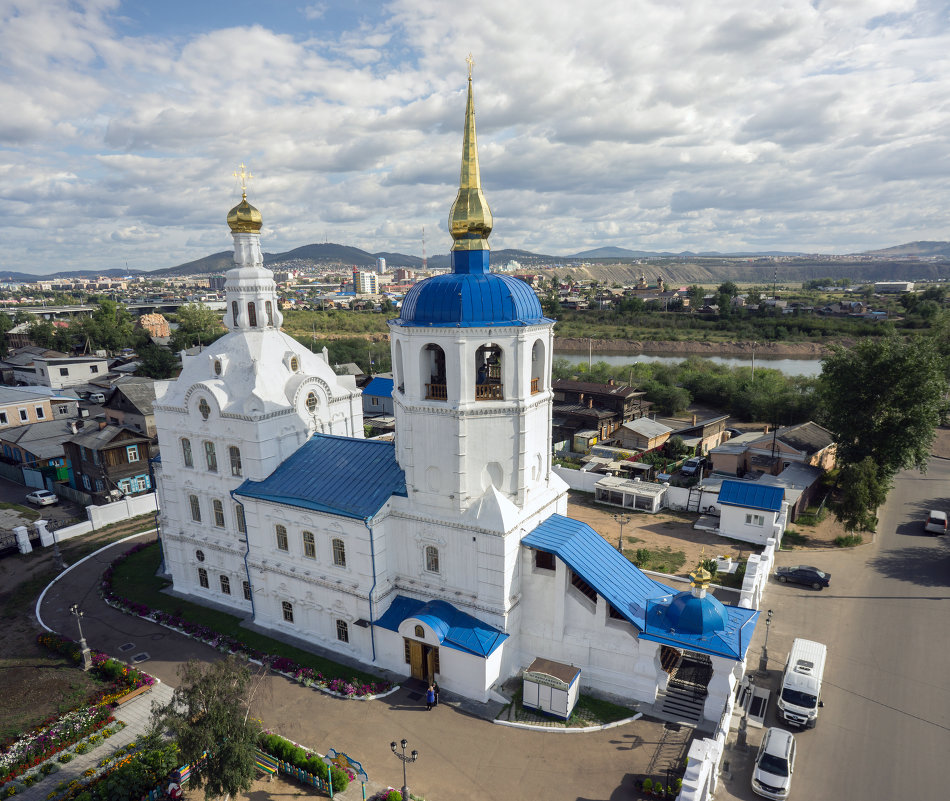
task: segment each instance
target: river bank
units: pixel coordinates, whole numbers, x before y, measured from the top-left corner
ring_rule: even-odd
[[[731,355],[751,357],[752,353],[761,358],[820,358],[831,353],[828,346],[814,342],[759,342],[741,341],[733,342],[626,340],[622,339],[594,339],[571,337],[565,338],[555,337],[554,347],[556,351],[586,353],[590,350],[599,353],[634,354],[655,354],[711,356],[727,356]],[[843,341],[832,344],[848,345]]]

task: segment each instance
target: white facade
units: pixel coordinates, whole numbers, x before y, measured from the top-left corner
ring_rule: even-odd
[[[86,384],[93,380],[104,378],[108,372],[108,362],[104,359],[87,357],[46,359],[39,357],[34,360],[33,369],[14,369],[14,379],[27,385],[46,386],[56,390]]]

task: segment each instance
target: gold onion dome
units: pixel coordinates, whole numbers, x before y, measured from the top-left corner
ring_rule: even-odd
[[[492,213],[481,190],[476,134],[472,78],[472,59],[469,55],[468,93],[463,141],[463,150],[459,192],[449,214],[449,231],[454,241],[453,250],[489,250],[487,239],[493,227]]]
[[[236,206],[230,210],[227,216],[227,221],[232,232],[260,232],[262,225],[262,216],[258,209],[257,209],[247,202],[246,193],[242,193],[242,201]]]
[[[689,574],[692,586],[701,589],[706,589],[711,581],[712,577],[711,573],[705,569],[701,564],[695,571]]]

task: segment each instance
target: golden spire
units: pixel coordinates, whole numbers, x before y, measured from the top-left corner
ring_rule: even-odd
[[[247,182],[253,178],[243,162],[240,166],[240,172],[235,171],[232,176],[240,180],[242,191],[242,201],[228,213],[227,220],[229,226],[233,232],[259,232],[262,226],[262,215],[258,210],[247,202],[246,195]]]
[[[487,239],[492,229],[492,215],[481,189],[476,136],[472,78],[473,59],[470,53],[466,60],[468,64],[468,93],[466,110],[459,192],[450,212],[449,219],[449,230],[454,240],[453,250],[489,250]]]
[[[691,581],[691,586],[694,588],[704,592],[708,587],[712,578],[712,574],[703,567],[705,547],[703,545],[699,564],[696,570],[689,574]]]

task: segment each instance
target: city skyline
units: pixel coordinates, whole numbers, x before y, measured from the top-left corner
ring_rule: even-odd
[[[762,11],[737,2],[603,2],[596,16],[565,2],[484,3],[458,11],[436,0],[228,3],[140,5],[109,0],[0,2],[0,93],[6,113],[0,126],[0,210],[7,222],[1,270],[40,274],[89,268],[156,271],[228,249],[224,216],[240,197],[240,182],[231,175],[245,162],[253,176],[247,197],[262,211],[264,248],[275,253],[326,240],[367,250],[422,255],[422,226],[428,255],[449,251],[446,214],[457,187],[468,52],[474,54],[475,97],[483,187],[496,219],[491,246],[562,255],[606,246],[649,251],[786,251],[845,253],[947,237],[948,140],[948,21],[941,3],[906,0],[818,3],[795,0]]]

